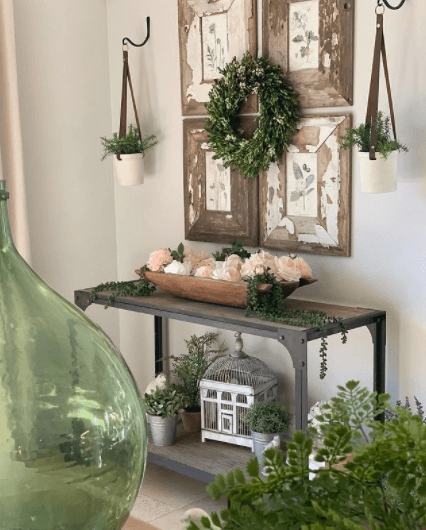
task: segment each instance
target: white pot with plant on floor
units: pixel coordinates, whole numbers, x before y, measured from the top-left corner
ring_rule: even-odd
[[[111,138],[102,137],[101,139],[104,150],[102,161],[110,155],[114,155],[114,171],[119,185],[128,186],[142,184],[144,180],[144,157],[146,151],[158,143],[154,135],[143,137],[138,128],[130,124],[128,132],[121,137],[115,132]]]
[[[407,147],[391,137],[391,125],[390,118],[381,111],[377,113],[376,127],[377,137],[374,144],[375,158],[371,159],[371,127],[365,124],[362,124],[355,128],[348,128],[345,136],[341,137],[341,148],[345,149],[357,146],[359,150],[358,154],[360,171],[361,191],[365,193],[384,193],[396,191],[397,187],[397,179],[398,161],[399,153],[408,151]]]
[[[292,416],[285,405],[272,402],[258,402],[248,411],[244,418],[244,423],[251,431],[253,446],[253,450],[261,466],[263,465],[264,452],[268,446],[280,447],[284,434],[290,425]]]
[[[142,399],[147,413],[149,417],[152,439],[155,446],[166,446],[173,445],[175,441],[178,421],[178,413],[184,409],[184,402],[182,396],[178,393],[176,389],[166,388],[158,388],[150,393],[145,393]]]

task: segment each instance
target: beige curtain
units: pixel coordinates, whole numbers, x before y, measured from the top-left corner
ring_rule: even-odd
[[[11,197],[9,201],[9,212],[14,240],[18,250],[26,260],[30,261],[30,249],[24,173],[21,131],[15,46],[15,38],[13,8],[13,0],[0,0],[0,146],[3,177],[7,182]]]

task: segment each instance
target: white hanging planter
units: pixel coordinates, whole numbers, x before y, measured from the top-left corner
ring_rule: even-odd
[[[114,171],[119,185],[124,186],[129,186],[143,184],[144,180],[144,153],[137,153],[135,154],[121,154],[121,160],[118,160],[116,155],[114,155]]]
[[[376,160],[370,160],[368,152],[359,152],[361,191],[365,193],[384,193],[396,191],[397,187],[397,169],[398,151],[395,151],[390,154],[386,160],[378,153],[376,153]]]

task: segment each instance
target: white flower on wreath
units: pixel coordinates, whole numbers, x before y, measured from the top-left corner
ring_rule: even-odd
[[[164,269],[164,273],[182,275],[188,275],[188,277],[191,273],[191,264],[190,262],[186,262],[182,263],[176,260],[172,260],[174,261],[166,267]]]

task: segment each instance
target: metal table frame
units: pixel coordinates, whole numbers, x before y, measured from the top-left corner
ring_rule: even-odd
[[[163,369],[163,319],[172,319],[260,336],[277,340],[287,349],[291,357],[295,373],[295,417],[296,429],[305,429],[307,425],[308,409],[308,342],[322,338],[322,332],[316,327],[302,328],[244,317],[244,310],[179,299],[160,291],[149,297],[134,298],[130,297],[118,297],[111,307],[153,315],[155,320],[155,373],[160,373]],[[371,334],[374,348],[373,365],[373,389],[379,393],[385,392],[386,327],[386,312],[366,309],[363,313],[347,318],[343,318],[347,331],[366,326]],[[90,289],[75,290],[75,304],[84,311],[90,304]],[[348,308],[300,301],[289,299],[286,304],[291,308],[292,305],[298,308],[322,305],[322,309],[333,308],[339,307],[347,312]],[[325,337],[341,333],[340,323],[332,323],[325,326]],[[98,293],[98,297],[93,303],[104,304],[109,293]]]

